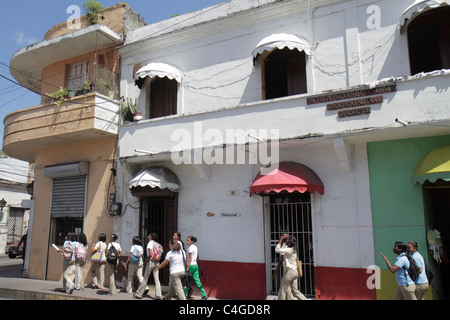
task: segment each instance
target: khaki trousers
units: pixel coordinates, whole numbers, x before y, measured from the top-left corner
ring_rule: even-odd
[[[183,270],[183,272],[172,274],[170,276],[169,286],[169,290],[167,294],[164,297],[164,299],[169,300],[176,294],[178,296],[178,300],[186,300],[186,298],[184,294],[183,287],[181,279],[185,276],[185,272]]]
[[[415,293],[416,287],[415,283],[411,285],[407,286],[398,286],[397,290],[394,297],[394,300],[417,300]]]
[[[293,297],[298,299],[299,300],[307,300],[307,298],[300,292],[295,284],[298,278],[298,273],[296,269],[290,269],[285,272],[285,273],[281,281],[281,285],[279,291],[278,300],[287,300],[289,296],[289,292],[290,290]]]
[[[416,295],[417,300],[424,300],[425,295],[427,291],[429,288],[429,283],[426,283],[422,284],[416,284],[415,297]]]
[[[153,261],[149,261],[145,270],[144,275],[144,280],[140,285],[137,291],[136,292],[136,296],[140,297],[142,298],[145,291],[147,287],[147,283],[150,276],[153,272],[153,276],[155,283],[155,292],[156,298],[158,298],[162,297],[161,288],[159,277],[159,270],[155,271],[156,267],[160,265],[160,263],[158,262]]]

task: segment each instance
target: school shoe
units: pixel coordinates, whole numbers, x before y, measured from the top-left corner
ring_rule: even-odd
[[[191,297],[193,293],[193,289],[191,288],[189,288],[186,296],[186,300],[187,298],[188,300],[192,298]]]

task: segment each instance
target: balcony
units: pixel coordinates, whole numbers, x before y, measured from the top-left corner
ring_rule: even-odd
[[[204,147],[214,147],[223,148],[224,144],[230,145],[257,142],[258,139],[250,138],[248,133],[264,140],[277,138],[273,135],[278,129],[278,138],[282,141],[312,139],[327,139],[335,137],[346,137],[350,142],[401,139],[416,137],[444,135],[449,133],[450,117],[448,80],[450,75],[447,71],[443,70],[423,75],[392,79],[381,80],[370,87],[366,85],[314,94],[306,94],[250,103],[223,110],[198,114],[185,114],[127,124],[120,126],[120,158],[129,162],[142,163],[149,160],[149,156],[156,159],[165,159],[175,152],[198,149]],[[398,118],[408,122],[406,127],[394,120]]]
[[[3,149],[5,153],[14,158],[32,162],[38,149],[86,140],[118,135],[119,102],[97,92],[93,92],[88,94],[75,97],[64,100],[59,106],[54,103],[37,106],[13,112],[6,116],[4,120],[4,127]]]

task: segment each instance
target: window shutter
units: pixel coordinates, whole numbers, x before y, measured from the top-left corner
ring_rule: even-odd
[[[61,178],[53,179],[52,201],[51,210],[51,214],[52,218],[69,217],[75,218],[79,217],[83,218],[85,213],[86,187],[87,176],[80,176]]]

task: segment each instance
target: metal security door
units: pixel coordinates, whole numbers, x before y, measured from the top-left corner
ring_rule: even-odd
[[[302,262],[303,266],[303,277],[299,279],[298,288],[307,297],[315,297],[313,249],[311,209],[311,204],[310,200],[306,201],[298,201],[301,199],[297,199],[291,203],[289,198],[272,198],[270,205],[270,228],[271,250],[271,265],[272,273],[275,271],[281,256],[275,252],[275,248],[278,243],[281,236],[286,233],[295,236],[297,240],[297,248],[299,252],[299,258]],[[283,267],[280,270],[272,280],[272,294],[277,294],[278,292],[283,274]]]

